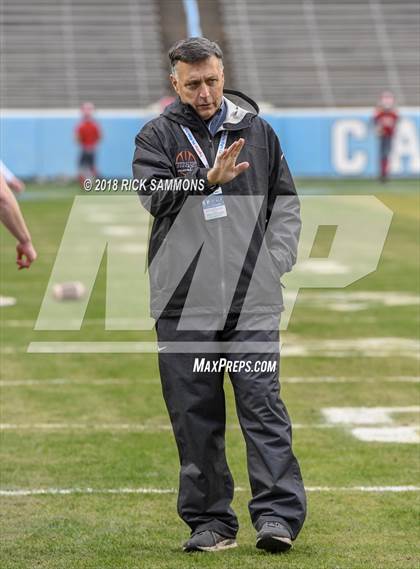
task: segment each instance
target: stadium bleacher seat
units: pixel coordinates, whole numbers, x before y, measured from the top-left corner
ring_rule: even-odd
[[[419,105],[420,6],[417,0],[403,0],[399,2],[388,0],[351,1],[321,0],[266,0],[262,3],[251,0],[221,0],[225,37],[233,71],[232,84],[259,100],[281,107],[322,106],[370,106],[383,89],[392,89],[397,96],[399,104]]]
[[[383,89],[395,91],[399,105],[419,105],[420,6],[417,0],[352,0],[266,0],[260,3],[253,0],[200,0],[203,29],[208,36],[221,40],[225,51],[228,86],[244,91],[259,101],[280,107],[337,106],[372,106]],[[3,0],[1,32],[2,38],[2,53],[0,69],[1,108],[75,108],[84,100],[92,100],[100,108],[139,108],[154,104],[168,90],[166,52],[175,35],[185,28],[182,0],[61,0]]]
[[[77,107],[82,101],[91,100],[100,108],[136,108],[150,105],[162,96],[166,69],[160,38],[159,18],[155,0],[119,0],[66,0],[59,2],[52,0],[3,0],[2,36],[1,103],[2,108],[56,108]]]

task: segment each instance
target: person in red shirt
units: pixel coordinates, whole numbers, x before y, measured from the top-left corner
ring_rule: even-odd
[[[75,128],[76,137],[81,149],[79,160],[79,181],[82,186],[85,179],[91,177],[97,177],[96,160],[96,149],[98,144],[101,139],[101,132],[98,123],[93,119],[94,108],[94,104],[86,102],[81,107],[82,119]]]
[[[379,140],[380,174],[380,179],[383,183],[387,180],[388,176],[389,157],[391,149],[393,136],[394,136],[399,117],[395,102],[395,98],[392,92],[386,91],[382,95],[375,110],[373,119],[376,126],[377,135]]]
[[[175,97],[167,94],[160,99],[159,100],[159,106],[160,114],[161,112],[162,114],[166,107],[173,103],[175,101]]]

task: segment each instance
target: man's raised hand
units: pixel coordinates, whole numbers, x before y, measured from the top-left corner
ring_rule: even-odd
[[[231,181],[244,171],[249,168],[249,162],[243,162],[237,165],[236,166],[236,161],[245,143],[245,139],[241,138],[234,142],[226,149],[217,156],[213,167],[208,171],[207,176],[208,182],[212,185],[221,185]]]

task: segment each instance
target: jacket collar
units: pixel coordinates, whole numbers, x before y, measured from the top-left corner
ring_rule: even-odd
[[[225,120],[218,130],[239,130],[249,127],[259,111],[258,105],[254,101],[238,91],[224,90],[224,97],[227,107],[227,111]],[[203,128],[207,128],[206,124],[196,112],[191,105],[182,103],[178,97],[176,101],[170,105],[163,111],[162,115],[170,120],[188,127],[192,130],[199,130]]]

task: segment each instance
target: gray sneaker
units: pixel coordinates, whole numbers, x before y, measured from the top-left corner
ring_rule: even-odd
[[[220,551],[232,548],[237,547],[237,543],[235,539],[225,537],[214,531],[207,530],[194,534],[183,546],[184,552],[203,551],[209,552],[216,551]]]
[[[292,541],[290,533],[286,527],[279,522],[269,521],[264,523],[257,535],[256,547],[272,553],[279,553],[289,551],[292,547]]]

